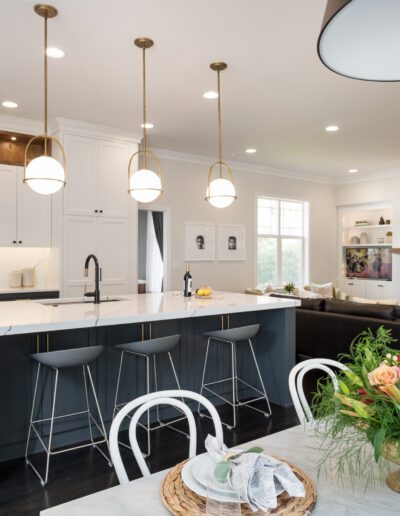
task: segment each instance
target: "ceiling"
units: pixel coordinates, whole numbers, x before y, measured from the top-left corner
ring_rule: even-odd
[[[49,59],[50,118],[62,117],[107,125],[138,132],[141,121],[141,53],[133,44],[134,37],[147,36],[155,39],[155,45],[148,53],[148,120],[156,125],[149,133],[149,144],[154,147],[204,156],[216,156],[216,101],[203,99],[202,92],[216,88],[216,74],[208,68],[212,61],[225,60],[229,67],[222,75],[223,152],[226,159],[336,179],[348,177],[348,168],[359,168],[359,176],[380,173],[400,165],[400,85],[396,83],[376,83],[353,80],[336,75],[322,65],[317,57],[316,44],[326,3],[320,0],[141,0],[53,0],[60,16],[49,22],[49,46],[61,47],[66,53],[64,59]],[[0,107],[0,113],[35,119],[42,117],[42,20],[33,13],[33,0],[2,0],[2,14],[0,20],[0,63],[1,67],[0,100],[13,99],[20,105],[15,111]],[[341,129],[335,133],[324,132],[324,126],[335,123]],[[245,154],[246,147],[256,147],[257,154]]]

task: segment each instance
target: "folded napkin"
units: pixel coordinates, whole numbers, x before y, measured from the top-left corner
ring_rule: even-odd
[[[228,452],[228,448],[217,440],[214,436],[208,435],[205,442],[205,446],[209,455],[216,464],[227,460],[230,464],[228,475],[228,481],[230,486],[235,492],[239,493],[241,498],[246,501],[253,511],[266,511],[277,507],[277,497],[285,491],[292,497],[305,497],[304,485],[299,480],[288,465],[269,456],[258,453],[250,452],[237,455]]]

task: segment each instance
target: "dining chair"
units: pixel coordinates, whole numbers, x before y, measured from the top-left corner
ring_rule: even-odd
[[[335,373],[332,369],[332,367],[343,371],[348,369],[345,365],[332,359],[318,358],[304,360],[293,367],[289,375],[289,388],[292,399],[298,417],[301,424],[313,421],[313,416],[311,410],[304,393],[303,382],[305,374],[312,370],[321,370],[328,374],[332,380],[335,391],[339,391],[339,384]]]
[[[111,459],[113,463],[120,484],[128,483],[129,481],[125,468],[122,461],[119,448],[118,437],[120,426],[126,416],[131,412],[137,409],[132,417],[129,427],[129,437],[132,450],[143,476],[149,476],[150,472],[145,462],[137,441],[136,430],[138,423],[140,417],[153,406],[164,405],[170,405],[175,407],[185,414],[188,420],[190,441],[189,448],[189,458],[196,456],[197,438],[197,434],[195,422],[193,414],[188,406],[180,400],[184,398],[190,399],[200,403],[208,410],[214,423],[215,435],[218,440],[223,444],[223,433],[221,421],[217,411],[213,404],[204,397],[197,393],[185,390],[176,389],[155,392],[144,395],[133,400],[122,407],[115,417],[110,428],[109,441]]]

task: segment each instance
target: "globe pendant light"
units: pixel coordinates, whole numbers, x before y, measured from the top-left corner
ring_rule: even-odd
[[[222,208],[228,207],[237,198],[231,169],[222,159],[222,147],[221,124],[221,103],[220,72],[228,68],[226,63],[219,62],[210,64],[211,69],[217,72],[218,88],[218,161],[213,164],[209,170],[208,181],[208,185],[206,193],[206,200],[215,207]],[[218,167],[218,176],[216,179],[212,179],[215,167]],[[223,178],[223,172],[224,168],[228,174],[228,178]]]
[[[28,184],[31,189],[40,194],[46,195],[55,193],[63,187],[66,183],[65,179],[66,161],[64,150],[60,142],[54,137],[48,135],[48,105],[47,54],[47,19],[57,16],[58,12],[55,7],[45,4],[36,4],[34,8],[35,13],[44,18],[44,123],[44,134],[33,137],[27,144],[25,149],[24,166],[24,177],[23,182]],[[28,151],[33,142],[38,139],[44,139],[44,155],[38,157],[28,162]],[[49,148],[49,141],[55,142],[60,149],[63,165],[48,154]]]
[[[145,53],[147,49],[153,46],[154,42],[148,38],[136,38],[133,44],[142,49],[142,55],[143,99],[143,149],[134,153],[129,160],[128,169],[128,181],[129,187],[128,191],[135,200],[142,203],[148,203],[153,201],[162,193],[161,170],[159,161],[155,155],[147,149],[146,95],[146,68]],[[131,166],[134,158],[142,153],[144,160],[144,167],[131,174]],[[148,168],[148,157],[152,157],[156,164],[158,172],[156,173]]]
[[[324,65],[332,71],[340,75],[350,78],[371,81],[400,81],[400,61],[399,57],[400,39],[399,21],[400,17],[400,0],[328,0],[318,42],[318,54]]]

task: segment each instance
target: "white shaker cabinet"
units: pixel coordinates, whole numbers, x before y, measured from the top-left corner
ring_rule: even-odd
[[[93,290],[94,265],[92,261],[89,266],[89,278],[84,278],[84,266],[86,257],[90,254],[95,254],[102,269],[102,278],[100,289],[102,295],[129,293],[132,282],[132,271],[130,267],[132,250],[132,242],[130,224],[128,220],[113,218],[104,218],[73,216],[65,216],[64,220],[63,263],[63,276],[62,297],[79,297],[83,295],[85,284],[89,290]]]
[[[376,300],[389,299],[394,297],[392,282],[378,281],[366,281],[366,298]]]
[[[7,247],[51,247],[51,196],[43,195],[37,193],[30,189],[28,185],[23,183],[23,169],[20,167],[0,165],[0,246]]]
[[[129,156],[129,148],[127,144],[115,141],[65,134],[64,139],[65,150],[68,157],[67,172],[67,185],[64,198],[64,213],[70,215],[99,216],[127,218],[129,214],[129,197],[127,193],[128,186],[127,171]]]

